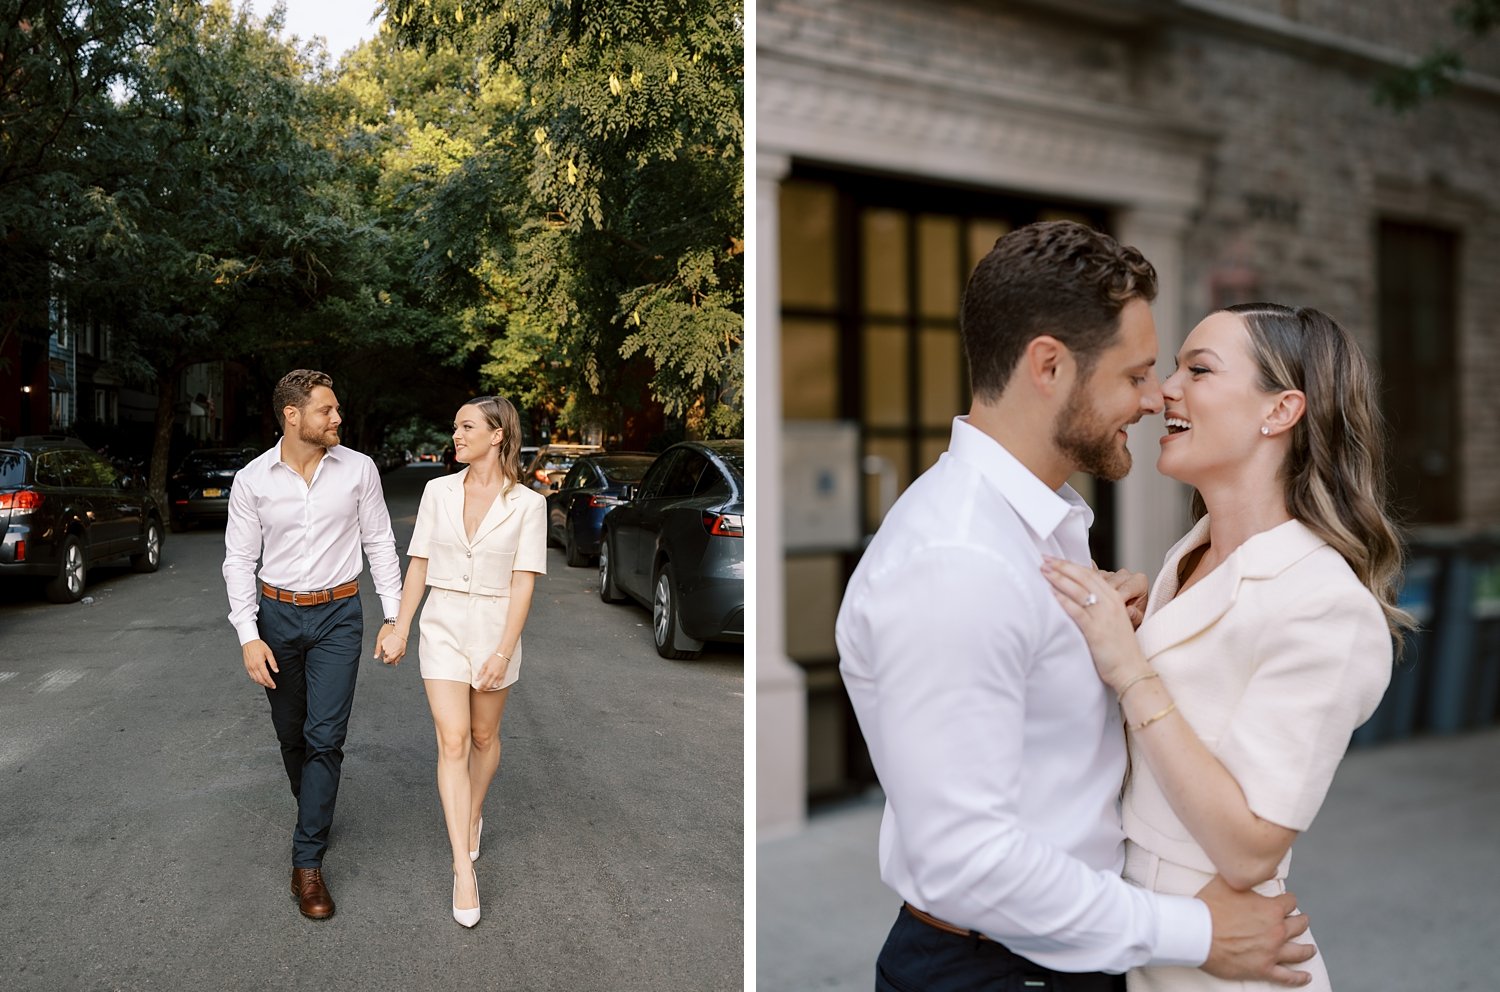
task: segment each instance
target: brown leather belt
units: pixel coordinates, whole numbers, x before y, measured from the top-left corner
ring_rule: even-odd
[[[262,590],[264,595],[275,600],[297,606],[309,606],[320,605],[354,596],[358,593],[359,581],[355,579],[330,589],[319,590],[310,592],[287,591],[262,582]]]
[[[903,906],[915,919],[941,931],[966,938],[970,937],[989,942],[990,938],[979,932],[967,930],[937,918],[913,906],[908,902],[904,902]]]

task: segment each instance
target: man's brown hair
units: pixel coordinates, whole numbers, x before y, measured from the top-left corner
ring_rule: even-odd
[[[1133,299],[1153,300],[1157,290],[1155,270],[1139,251],[1085,225],[1070,221],[1050,221],[1023,226],[1001,237],[972,273],[964,294],[960,327],[970,372],[972,393],[977,400],[998,399],[1030,341],[1047,334],[1061,341],[1075,356],[1081,378],[1089,373],[1100,352],[1116,339],[1122,307]]]
[[[306,406],[309,401],[312,389],[318,386],[333,388],[333,379],[322,371],[298,369],[285,374],[274,389],[272,401],[278,424],[285,430],[284,411],[287,406],[294,406],[300,409]]]

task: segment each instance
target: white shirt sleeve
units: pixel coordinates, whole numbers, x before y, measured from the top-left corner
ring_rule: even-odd
[[[877,766],[919,907],[942,919],[984,933],[1038,964],[1064,971],[1122,971],[1148,963],[1199,965],[1206,957],[1211,937],[1207,907],[1195,900],[1155,895],[1125,883],[1117,874],[1094,869],[1023,828],[1019,818],[1028,673],[1037,655],[1038,617],[1045,606],[1002,556],[984,549],[947,546],[915,553],[896,572],[871,581],[870,599],[860,617],[861,668],[872,675],[873,705],[860,719]]]
[[[225,532],[225,557],[222,568],[230,606],[229,619],[242,645],[261,638],[258,628],[258,597],[255,569],[262,552],[262,531],[256,510],[250,471],[241,469],[231,488]]]
[[[377,468],[371,460],[363,457],[358,504],[360,539],[383,610],[383,617],[394,618],[399,612],[401,589],[400,561],[395,548],[393,531]]]

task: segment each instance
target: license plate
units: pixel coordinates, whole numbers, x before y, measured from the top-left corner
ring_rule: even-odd
[[[217,498],[223,495],[223,490],[219,488],[206,488],[201,491],[204,498]]]

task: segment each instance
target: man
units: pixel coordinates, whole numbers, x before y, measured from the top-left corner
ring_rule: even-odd
[[[1080,469],[1116,481],[1130,469],[1126,428],[1164,406],[1153,368],[1159,348],[1149,305],[1155,294],[1155,272],[1140,253],[1080,224],[1051,222],[1025,226],[1001,238],[977,267],[964,294],[961,328],[972,380],[973,409],[954,423],[950,448],[894,505],[850,580],[836,626],[842,674],[887,800],[880,836],[881,878],[906,900],[877,962],[876,989],[979,990],[1008,977],[1019,988],[1108,991],[1128,968],[1150,963],[1200,966],[1220,977],[1300,984],[1305,977],[1283,966],[1311,957],[1311,948],[1287,941],[1307,927],[1290,894],[1274,899],[1233,891],[1218,878],[1195,898],[1160,896],[1122,881],[1123,841],[1117,802],[1125,766],[1123,734],[1113,697],[1097,677],[1085,641],[1052,597],[1039,569],[1043,553],[1086,563],[1092,512],[1065,480]],[[1145,577],[1121,575],[1113,580],[1129,596],[1144,596]]]
[[[339,445],[340,410],[330,377],[322,372],[295,369],[279,381],[272,398],[284,434],[280,442],[238,471],[230,496],[223,571],[231,607],[229,617],[242,645],[242,661],[251,680],[264,686],[298,814],[293,840],[291,888],[305,917],[325,920],[336,908],[321,871],[336,801],[345,738],[361,652],[363,621],[358,588],[363,546],[386,619],[379,636],[392,632],[400,598],[399,562],[378,472],[371,458]]]

